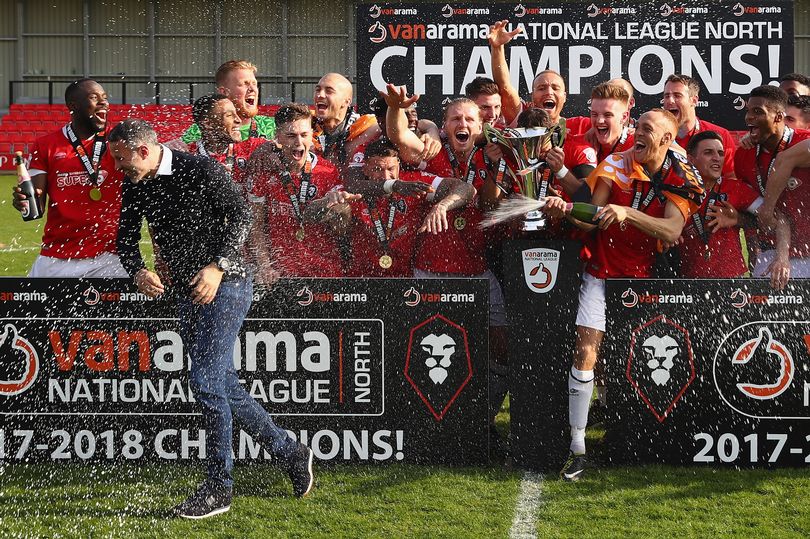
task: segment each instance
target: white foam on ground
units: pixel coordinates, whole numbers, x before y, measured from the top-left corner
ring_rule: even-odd
[[[509,539],[536,538],[536,519],[537,511],[541,503],[541,499],[543,478],[543,474],[525,472],[520,484],[520,491],[516,502],[515,513],[509,533]]]

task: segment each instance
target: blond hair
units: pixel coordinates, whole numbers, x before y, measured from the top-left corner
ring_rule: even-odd
[[[238,70],[244,70],[242,69],[251,70],[255,75],[257,72],[257,67],[252,63],[246,60],[229,60],[221,65],[217,70],[215,76],[216,85],[221,85],[231,72]]]

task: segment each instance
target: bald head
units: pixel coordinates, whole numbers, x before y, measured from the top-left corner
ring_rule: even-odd
[[[353,92],[352,84],[347,78],[340,74],[336,73],[326,73],[318,82],[315,88],[314,95],[315,111],[318,121],[330,124],[336,124],[342,121],[346,117],[346,113],[352,102]]]

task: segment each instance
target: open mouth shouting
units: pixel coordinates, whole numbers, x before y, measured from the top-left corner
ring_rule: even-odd
[[[291,150],[291,156],[293,160],[299,163],[303,162],[305,158],[306,154],[306,152],[304,148],[299,148],[301,149],[297,149]]]
[[[542,102],[542,108],[551,114],[552,113],[556,111],[557,104],[555,100],[551,99],[547,99]]]
[[[466,145],[466,144],[470,139],[470,134],[468,131],[464,130],[460,130],[455,133],[455,137],[458,142],[462,145]]]

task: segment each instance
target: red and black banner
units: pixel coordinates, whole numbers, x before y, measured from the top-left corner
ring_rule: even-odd
[[[803,466],[810,461],[810,315],[810,288],[805,280],[792,280],[785,291],[773,291],[765,280],[616,280],[607,282],[607,337],[602,349],[608,380],[607,448],[611,459],[617,462],[708,463],[741,466]]]
[[[779,76],[793,71],[793,1],[688,0],[684,1],[661,0],[653,2],[597,2],[593,3],[539,2],[486,4],[469,2],[392,4],[384,2],[361,4],[357,6],[357,80],[359,108],[365,111],[386,83],[407,86],[409,91],[423,95],[418,104],[420,117],[440,121],[442,102],[463,95],[465,86],[477,76],[492,76],[487,38],[489,25],[504,19],[523,31],[505,48],[513,85],[524,99],[529,99],[534,75],[548,68],[560,72],[567,82],[568,99],[562,116],[589,116],[590,89],[600,82],[619,77],[629,80],[636,90],[637,112],[659,106],[666,77],[676,72],[698,78],[702,87],[696,111],[699,117],[733,130],[743,129],[745,100],[753,87],[776,81]]]
[[[487,357],[488,283],[476,280],[313,280],[282,280],[270,289],[258,289],[233,351],[233,364],[245,389],[274,416],[275,421],[313,449],[318,458],[331,461],[408,462],[473,464],[487,462]],[[189,359],[171,297],[152,301],[119,280],[0,279],[0,458],[12,461],[75,459],[185,459],[205,456],[205,446],[198,408],[188,382]],[[236,430],[233,449],[239,460],[268,458],[248,433]]]

